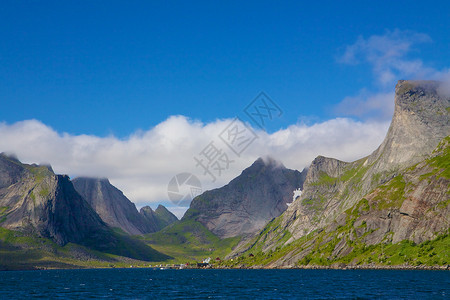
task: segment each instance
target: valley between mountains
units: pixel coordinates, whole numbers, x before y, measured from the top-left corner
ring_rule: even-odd
[[[178,263],[196,263],[210,256],[212,267],[235,268],[355,267],[425,266],[450,266],[450,126],[449,122],[450,98],[439,93],[439,81],[408,81],[400,80],[395,89],[395,109],[391,124],[384,141],[372,154],[352,162],[346,162],[318,155],[303,171],[287,169],[282,163],[269,158],[260,158],[225,186],[205,192],[194,199],[184,216],[179,220],[161,204],[155,211],[147,206],[138,210],[134,204],[105,178],[76,178],[72,180],[67,176],[55,174],[50,166],[24,164],[15,157],[0,153],[0,269],[80,268],[141,266]]]

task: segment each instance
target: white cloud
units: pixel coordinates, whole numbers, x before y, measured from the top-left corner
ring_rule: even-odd
[[[50,163],[56,173],[67,174],[73,176],[85,176],[106,177],[139,207],[150,204],[154,207],[156,203],[168,202],[167,187],[169,180],[175,175],[182,172],[194,173],[201,180],[204,190],[224,185],[261,156],[269,155],[283,162],[288,168],[301,169],[308,165],[319,154],[345,160],[353,160],[369,154],[380,144],[387,130],[388,122],[357,122],[350,119],[340,118],[310,125],[294,125],[271,134],[254,129],[259,138],[239,157],[235,156],[217,136],[232,120],[219,120],[206,124],[191,120],[183,116],[173,116],[148,131],[139,131],[125,139],[119,139],[113,136],[102,137],[59,133],[37,120],[27,120],[12,124],[0,123],[0,151],[14,153],[24,162]],[[202,169],[196,168],[194,158],[211,141],[224,150],[234,161],[216,182],[212,183],[208,176],[203,176]],[[180,215],[180,208],[176,213]]]
[[[438,88],[437,92],[442,96],[445,97],[450,97],[450,70],[445,71],[447,72],[442,72],[442,74],[441,78],[442,82]]]
[[[373,94],[364,89],[355,96],[349,96],[344,98],[340,103],[335,106],[335,112],[339,115],[356,116],[360,118],[368,119],[377,118],[385,120],[389,120],[392,116],[394,109],[394,100],[395,92],[381,92],[377,94]]]
[[[407,57],[414,49],[417,44],[431,42],[431,38],[428,35],[411,31],[403,31],[397,29],[393,31],[387,31],[382,35],[373,35],[366,39],[360,36],[355,43],[346,47],[344,52],[338,59],[339,62],[349,64],[367,63],[371,66],[372,70],[375,75],[378,82],[384,85],[392,86],[398,79],[421,79],[430,77],[434,70],[425,66],[422,60]]]
[[[367,64],[370,66],[378,86],[378,92],[370,92],[365,88],[359,91],[357,95],[344,98],[340,103],[336,105],[334,111],[341,116],[356,116],[365,119],[389,120],[393,113],[393,92],[396,82],[401,79],[412,80],[440,80],[444,82],[441,86],[440,92],[444,94],[450,94],[450,70],[438,70],[428,66],[420,58],[412,58],[413,54],[417,54],[416,46],[423,43],[431,42],[431,38],[428,35],[411,31],[403,31],[397,29],[393,31],[387,31],[382,35],[373,35],[367,38],[360,36],[355,43],[346,47],[344,53],[338,58],[338,62],[351,65],[362,64]]]

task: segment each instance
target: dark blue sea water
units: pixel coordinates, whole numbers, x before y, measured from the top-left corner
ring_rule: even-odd
[[[12,271],[0,272],[0,299],[21,299],[33,297],[52,298],[117,298],[140,299],[217,299],[228,298],[251,299],[285,299],[302,298],[307,299],[350,298],[369,299],[374,298],[397,299],[401,298],[416,299],[450,299],[450,272],[446,271],[355,270],[163,270],[141,269],[106,269],[104,270],[59,270],[37,271]]]

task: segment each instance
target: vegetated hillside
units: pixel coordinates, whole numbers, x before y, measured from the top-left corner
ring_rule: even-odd
[[[316,158],[309,168],[303,194],[288,209],[283,215],[269,223],[259,236],[246,246],[235,250],[234,256],[246,251],[259,253],[260,262],[271,267],[313,263],[326,264],[341,262],[357,264],[374,262],[388,264],[395,264],[411,260],[404,254],[401,259],[376,252],[381,248],[397,249],[399,241],[414,248],[416,244],[433,243],[442,250],[442,245],[448,245],[450,180],[449,175],[448,136],[450,132],[449,121],[450,97],[439,95],[437,91],[440,83],[427,81],[399,81],[396,88],[394,117],[384,142],[374,153],[367,157],[351,163],[323,157]],[[413,263],[448,263],[448,251],[439,252],[422,248],[420,253],[434,259],[416,259]]]
[[[148,243],[153,248],[174,258],[173,262],[183,263],[195,261],[201,261],[207,257],[224,259],[225,256],[232,251],[233,247],[240,241],[240,237],[236,237],[221,239],[215,235],[202,224],[199,222],[191,219],[187,219],[173,223],[160,231],[155,233],[144,235],[144,241]]]
[[[45,166],[30,165],[22,164],[17,160],[2,154],[0,158],[0,173],[2,179],[0,183],[0,194],[1,220],[0,226],[8,229],[31,233],[54,240],[58,245],[64,245],[69,242],[80,243],[87,239],[104,239],[108,243],[107,227],[84,199],[76,192],[67,176],[55,175],[51,169]]]
[[[63,246],[60,246],[50,239],[28,234],[18,231],[13,231],[0,227],[0,270],[23,270],[42,269],[65,268],[98,268],[112,267],[149,266],[149,258],[153,261],[162,261],[170,258],[155,251],[141,242],[134,239],[128,240],[126,236],[122,241],[124,248],[120,250],[127,255],[125,256],[97,251],[79,244],[69,243]],[[134,259],[129,257],[142,258],[140,259]]]
[[[292,202],[293,191],[302,187],[306,174],[306,170],[301,173],[297,171],[287,169],[280,163],[270,158],[264,159],[260,158],[227,185],[221,188],[205,192],[193,200],[190,207],[181,220],[176,222],[157,233],[145,235],[146,242],[159,251],[175,257],[177,262],[200,260],[209,257],[219,258],[223,259],[241,240],[248,238],[265,226],[270,219],[279,215],[288,207],[287,203]]]
[[[152,249],[140,241],[114,231],[104,223],[87,202],[78,194],[67,176],[55,175],[50,167],[46,166],[31,165],[23,164],[15,158],[0,154],[0,227],[4,228],[26,237],[48,239],[60,246],[64,246],[69,243],[79,244],[98,251],[145,260],[162,259],[168,257]],[[11,243],[7,240],[3,240],[0,247],[18,247],[22,249],[30,249],[35,246],[26,243],[22,244]]]
[[[285,168],[281,163],[269,158],[265,159],[259,158],[226,186],[206,192],[194,198],[188,210],[181,220],[195,220],[199,222],[220,238],[224,238],[254,234],[261,230],[271,219],[278,216],[288,208],[287,203],[292,202],[294,190],[302,188],[307,170],[301,172]]]

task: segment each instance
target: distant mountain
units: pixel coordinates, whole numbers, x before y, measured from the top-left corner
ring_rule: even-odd
[[[260,158],[226,186],[206,192],[194,198],[188,210],[181,220],[193,219],[199,222],[220,238],[225,238],[243,235],[250,235],[258,232],[272,219],[278,216],[287,209],[289,203],[293,201],[293,191],[302,187],[307,171],[299,171],[287,169],[284,165],[270,158],[264,159]]]
[[[173,223],[179,220],[178,219],[178,218],[165,207],[162,205],[158,205],[157,209],[154,212],[151,207],[147,206],[144,207],[140,209],[140,213],[147,221],[154,228],[159,229],[155,231],[160,230]]]
[[[433,81],[399,81],[396,87],[394,116],[386,138],[377,150],[367,157],[350,163],[320,156],[315,159],[309,168],[302,195],[277,219],[266,226],[257,239],[248,245],[248,252],[259,248],[265,253],[271,250],[281,249],[275,261],[267,260],[270,266],[291,266],[298,263],[307,264],[312,260],[316,263],[346,262],[359,263],[370,262],[387,263],[383,248],[407,240],[417,243],[422,243],[447,234],[450,227],[450,209],[449,204],[450,182],[449,168],[450,98],[439,94],[437,89],[441,83]],[[430,252],[427,260],[438,252]],[[402,258],[391,258],[400,262]],[[443,263],[437,258],[437,263]]]
[[[0,154],[0,197],[1,217],[0,226],[13,230],[19,230],[37,234],[50,238],[60,245],[70,242],[79,243],[88,238],[97,238],[108,229],[99,217],[86,201],[76,192],[67,176],[55,175],[47,166],[28,165],[20,163],[17,159]]]
[[[120,228],[127,233],[134,235],[155,232],[163,228],[172,222],[175,217],[162,206],[154,213],[149,206],[139,213],[134,204],[118,189],[111,184],[108,179],[79,177],[73,180],[74,186],[78,193],[84,197],[91,206],[98,214],[105,223],[112,227]]]
[[[118,234],[105,224],[89,204],[75,189],[67,175],[55,175],[50,166],[43,166],[23,164],[15,158],[0,153],[0,227],[32,237],[39,237],[49,239],[61,246],[71,243],[83,245],[89,248],[109,253],[146,260],[168,258],[140,242]],[[14,247],[33,249],[36,245],[29,245],[24,240]],[[0,248],[8,244],[8,240],[0,241]]]

